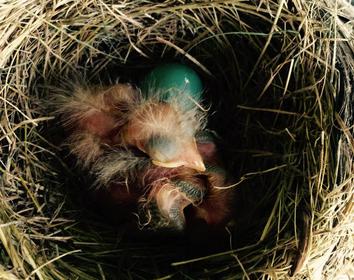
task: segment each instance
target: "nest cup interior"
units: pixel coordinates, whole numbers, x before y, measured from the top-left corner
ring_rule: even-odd
[[[277,185],[274,175],[278,173],[285,161],[283,150],[287,140],[292,139],[287,135],[273,135],[267,130],[280,131],[285,129],[290,121],[289,117],[279,115],[278,110],[285,110],[290,102],[283,96],[284,89],[272,88],[264,92],[265,98],[259,98],[273,65],[268,68],[264,67],[266,59],[274,59],[278,54],[269,50],[265,59],[257,65],[260,50],[257,44],[264,45],[266,40],[266,34],[262,32],[262,28],[271,28],[270,23],[255,27],[253,32],[241,31],[243,27],[221,21],[219,30],[214,34],[200,38],[191,32],[180,33],[179,21],[174,22],[176,35],[168,43],[158,41],[151,43],[149,57],[144,57],[138,52],[131,51],[125,61],[111,60],[109,55],[114,55],[113,46],[117,43],[115,39],[97,44],[99,49],[108,55],[92,59],[87,63],[87,54],[83,53],[76,66],[79,70],[69,74],[69,77],[57,77],[57,70],[49,79],[53,81],[52,87],[68,91],[72,90],[72,78],[81,80],[74,83],[90,85],[111,85],[118,81],[131,83],[139,87],[144,76],[154,67],[163,63],[174,62],[184,63],[196,70],[202,78],[205,91],[202,105],[209,113],[207,128],[216,132],[221,139],[220,152],[238,190],[236,195],[244,198],[235,200],[236,214],[234,223],[242,223],[237,225],[234,243],[245,246],[250,240],[255,241],[259,238],[276,197],[277,188],[269,188],[273,184]],[[84,215],[95,214],[98,210],[98,216],[92,218],[98,222],[114,223],[115,228],[120,221],[121,213],[103,213],[94,207],[88,196],[92,193],[93,178],[88,177],[87,171],[75,167],[75,158],[68,156],[68,150],[64,148],[60,154],[68,168],[57,167],[61,178],[67,178],[63,182],[67,198],[75,208],[86,211]],[[50,123],[46,138],[52,143],[60,145],[67,135],[58,125],[57,118]],[[275,36],[272,47],[278,48],[283,37],[279,34]],[[285,83],[286,75],[277,77],[279,83]],[[274,112],[262,112],[258,107],[274,110]],[[180,48],[186,50],[188,57],[182,52],[175,49]],[[98,64],[105,64],[104,68],[96,70]],[[143,238],[147,235],[145,230],[139,237]],[[275,171],[264,172],[274,167]],[[248,20],[257,22],[251,16]],[[128,43],[125,48],[132,48]],[[54,90],[48,94],[56,94]],[[186,246],[193,245],[186,242]],[[218,240],[219,245],[223,240]]]
[[[89,201],[90,185],[94,178],[75,166],[75,160],[64,146],[58,149],[66,134],[54,118],[41,124],[31,136],[31,141],[43,149],[38,156],[40,166],[35,160],[19,158],[17,164],[28,167],[32,176],[42,187],[29,185],[25,192],[8,189],[6,194],[18,197],[11,203],[14,211],[28,218],[33,217],[34,223],[25,222],[29,236],[33,236],[26,248],[34,248],[39,257],[33,257],[33,261],[25,260],[23,270],[28,271],[40,279],[67,279],[68,275],[85,279],[117,279],[163,277],[220,277],[249,275],[245,278],[272,274],[280,278],[300,270],[299,250],[308,239],[307,232],[316,211],[323,208],[326,193],[337,180],[336,167],[336,151],[330,149],[338,135],[333,136],[334,94],[337,88],[336,79],[326,79],[330,74],[327,65],[320,61],[331,48],[330,42],[324,41],[316,56],[311,51],[304,51],[306,40],[315,34],[307,35],[299,16],[302,12],[295,7],[285,7],[277,14],[279,6],[257,7],[250,3],[244,5],[214,4],[183,4],[167,5],[137,4],[132,2],[131,6],[123,7],[126,16],[120,17],[117,24],[117,13],[104,6],[105,12],[101,14],[94,3],[82,8],[80,16],[71,24],[68,18],[76,16],[75,9],[49,7],[43,8],[53,12],[62,29],[55,28],[50,24],[43,28],[47,33],[46,44],[40,39],[32,58],[29,77],[26,81],[30,93],[27,101],[36,116],[52,116],[46,102],[64,91],[69,93],[74,80],[91,85],[109,85],[119,81],[138,85],[143,77],[155,66],[167,62],[179,62],[189,65],[201,76],[205,90],[204,106],[209,108],[208,128],[215,130],[222,140],[221,153],[237,189],[234,218],[223,235],[209,242],[212,249],[206,257],[204,252],[196,254],[204,258],[188,261],[194,243],[205,235],[202,231],[192,237],[168,232],[133,231],[129,224],[114,221],[97,210]],[[8,258],[4,265],[11,269],[14,265],[13,261]],[[92,24],[87,24],[93,10],[96,14]],[[316,30],[325,38],[327,30]],[[39,270],[35,268],[53,259]],[[224,245],[215,249],[214,243]],[[27,133],[24,128],[22,138]]]
[[[125,242],[129,244],[140,242],[141,250],[140,254],[150,256],[152,246],[168,246],[168,254],[160,262],[159,270],[164,271],[172,261],[177,261],[194,254],[198,256],[237,248],[257,243],[263,234],[269,235],[268,239],[273,239],[277,229],[270,227],[268,234],[264,232],[266,224],[280,191],[294,194],[296,189],[279,187],[285,172],[289,172],[289,143],[293,142],[293,135],[285,130],[300,116],[286,111],[297,109],[296,99],[286,95],[295,88],[296,82],[292,76],[287,84],[289,65],[284,65],[267,89],[266,84],[275,66],[282,63],[288,63],[287,52],[280,52],[282,41],[295,39],[296,32],[280,32],[275,34],[263,57],[258,61],[268,37],[264,30],[270,30],[272,26],[271,22],[263,21],[252,15],[244,15],[244,20],[253,24],[252,31],[246,30],[237,22],[219,12],[216,16],[220,18],[218,29],[212,26],[212,21],[208,25],[216,31],[209,33],[204,32],[208,29],[202,23],[190,22],[191,29],[183,28],[183,22],[179,17],[166,21],[172,32],[166,39],[148,36],[140,42],[139,48],[146,56],[137,51],[120,35],[107,41],[97,43],[97,48],[103,53],[97,57],[90,57],[89,53],[83,52],[78,59],[74,73],[70,71],[63,76],[57,76],[58,70],[54,68],[54,72],[48,75],[43,83],[52,83],[51,87],[71,91],[72,78],[82,80],[78,82],[90,85],[110,85],[116,82],[128,82],[138,86],[145,75],[154,67],[163,63],[174,62],[184,63],[196,70],[202,78],[205,90],[203,106],[209,109],[208,128],[217,132],[221,139],[220,151],[227,168],[236,183],[235,214],[227,235],[209,235],[208,228],[204,228],[190,236],[176,234],[173,232],[144,230],[140,233],[123,224],[121,218],[125,216],[120,213],[105,213],[106,209],[95,207],[90,199],[94,178],[88,178],[87,171],[75,168],[75,158],[68,157],[68,150],[64,148],[59,154],[68,168],[56,166],[62,182],[66,203],[77,214],[78,228],[82,227],[89,231],[103,244],[118,234],[123,241],[108,248],[118,250]],[[65,134],[58,126],[57,119],[48,123],[47,140],[58,145],[65,139]],[[124,61],[112,57],[126,53]],[[116,261],[112,253],[113,260],[107,261],[113,266]],[[55,90],[46,94],[56,94]],[[128,247],[125,252],[130,255]],[[86,236],[76,236],[80,239]]]

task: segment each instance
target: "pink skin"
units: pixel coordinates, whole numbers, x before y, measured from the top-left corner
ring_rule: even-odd
[[[214,163],[219,161],[218,158],[217,153],[217,149],[215,143],[211,142],[203,143],[198,143],[197,141],[197,146],[198,150],[202,157],[204,162],[208,163],[210,162]]]
[[[226,185],[224,174],[212,171],[199,173],[187,168],[167,169],[156,167],[147,170],[146,174],[152,184],[149,196],[152,201],[154,198],[160,210],[160,214],[170,221],[177,228],[183,228],[185,223],[190,224],[199,219],[204,220],[210,226],[214,226],[219,227],[224,225],[230,220],[232,212],[233,194],[233,189],[222,189],[218,188]],[[204,160],[207,164],[220,166],[220,162],[216,150],[216,145],[211,141],[206,143],[197,143],[198,149]],[[201,202],[181,191],[173,182],[177,182],[181,180],[188,182],[197,189],[202,190],[206,190],[206,195]],[[194,175],[203,175],[208,179],[202,180]],[[187,206],[191,206],[187,212],[184,212]],[[161,177],[166,179],[161,181]]]
[[[198,152],[194,137],[186,134],[183,127],[180,122],[179,114],[171,105],[164,103],[151,103],[147,102],[144,106],[137,106],[134,102],[134,96],[129,97],[129,91],[132,91],[131,87],[122,84],[109,90],[102,90],[91,103],[98,103],[100,106],[78,109],[77,118],[72,120],[72,135],[84,133],[94,137],[96,142],[102,144],[107,144],[111,146],[124,146],[137,148],[149,156],[154,164],[162,167],[175,168],[180,166],[184,166],[204,172],[205,168],[201,156]],[[148,142],[153,136],[165,131],[167,128],[171,134],[166,134],[178,144],[183,145],[184,151],[176,150],[176,153],[170,157],[165,158],[159,149],[155,147],[146,148]],[[82,152],[82,158],[85,158],[85,152]],[[125,91],[124,95],[118,94]],[[136,107],[132,110],[134,103]]]
[[[122,206],[127,205],[133,206],[138,204],[141,198],[147,196],[149,200],[155,200],[162,215],[168,219],[177,219],[179,224],[196,219],[201,219],[205,220],[207,224],[214,225],[222,224],[229,219],[232,200],[232,190],[221,190],[214,187],[225,186],[225,179],[222,174],[207,172],[198,172],[184,167],[172,168],[168,168],[151,165],[146,168],[141,174],[137,176],[137,182],[128,182],[129,188],[124,184],[111,183],[107,189],[100,190],[96,193],[99,200],[109,202],[109,204]],[[123,107],[131,101],[128,95],[118,102],[111,96],[116,93],[108,91],[104,96],[106,106],[105,110],[92,109],[84,114],[76,123],[75,131],[87,132],[95,136],[100,139],[101,143],[112,145],[120,144],[121,139],[116,137],[119,133],[123,124],[118,124],[119,116],[119,111],[118,107]],[[212,141],[197,143],[197,148],[204,162],[209,165],[220,166],[220,161],[218,157],[216,145]],[[207,189],[206,196],[201,203],[188,195],[175,186],[173,181],[186,181],[192,183],[198,191]],[[185,217],[184,209],[189,205],[193,205],[192,210],[188,212],[188,217]],[[206,185],[205,180],[199,180],[195,175],[203,175],[208,178]],[[171,215],[172,209],[178,209],[179,217]],[[122,89],[117,87],[115,90],[127,90],[134,91],[131,87],[124,88],[124,85]]]
[[[103,140],[107,140],[103,142],[111,142],[110,137],[115,127],[116,123],[116,122],[112,116],[102,112],[98,111],[91,111],[87,116],[82,119],[78,121],[78,125],[77,128],[78,130],[87,131],[92,134],[95,135]]]
[[[207,172],[199,173],[193,170],[182,167],[171,169],[152,165],[148,165],[137,177],[137,181],[128,183],[129,188],[124,184],[111,183],[108,189],[99,190],[96,194],[102,205],[112,212],[121,214],[124,208],[123,214],[127,216],[127,209],[133,210],[140,202],[143,197],[148,204],[154,201],[157,205],[161,216],[166,220],[170,222],[170,226],[180,230],[186,226],[191,226],[197,220],[203,220],[210,226],[214,226],[219,227],[225,225],[230,220],[233,198],[233,189],[220,190],[214,187],[220,187],[225,186],[225,179],[223,175],[215,172]],[[206,191],[206,195],[201,202],[194,198],[189,196],[173,183],[181,180],[189,182],[197,189],[203,192]],[[212,164],[218,161],[215,144],[211,143],[198,144],[198,148],[203,157],[208,164]],[[203,174],[208,180],[202,180],[194,175]],[[110,210],[109,206],[115,206],[117,210]],[[187,212],[183,211],[190,205]],[[154,220],[159,217],[153,217]]]
[[[109,200],[114,202],[118,205],[138,205],[141,198],[145,198],[148,204],[153,201],[156,203],[162,217],[169,221],[171,226],[178,229],[182,229],[187,225],[192,225],[194,221],[200,219],[205,221],[207,225],[219,227],[226,224],[231,217],[231,213],[233,198],[233,189],[222,190],[217,188],[226,185],[224,175],[216,172],[205,172],[201,173],[185,167],[172,168],[167,168],[150,165],[137,176],[138,181],[134,183],[129,183],[130,189],[128,190],[126,186],[122,184],[111,184],[109,191]],[[214,143],[197,143],[198,148],[205,161],[211,165],[220,165],[216,151],[216,147]],[[190,197],[173,183],[181,180],[191,183],[197,190],[207,193],[201,202],[196,198]],[[207,179],[202,180],[194,175],[203,174]],[[189,206],[191,206],[187,212],[183,211]]]
[[[205,197],[202,203],[196,207],[193,207],[189,213],[189,222],[193,223],[194,220],[199,219],[203,220],[210,226],[214,226],[219,227],[225,225],[230,219],[232,215],[232,209],[234,194],[233,196],[234,190],[232,189],[218,189],[214,187],[209,187],[209,191]]]
[[[138,98],[138,92],[129,84],[118,84],[108,87],[102,87],[92,88],[91,90],[94,94],[87,96],[88,103],[81,101],[83,106],[81,109],[80,104],[75,104],[73,109],[69,104],[76,101],[69,100],[67,105],[68,107],[67,117],[70,121],[72,128],[72,133],[75,133],[76,131],[88,133],[98,137],[103,143],[110,144],[118,144],[113,141],[117,141],[114,137],[127,121],[126,117],[126,113],[129,109],[130,105],[135,103]],[[75,115],[74,119],[70,118]]]

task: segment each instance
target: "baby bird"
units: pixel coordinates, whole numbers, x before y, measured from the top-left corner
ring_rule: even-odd
[[[71,135],[68,141],[70,149],[77,157],[82,166],[89,167],[102,155],[107,147],[115,147],[140,150],[150,158],[153,164],[163,167],[172,168],[183,166],[204,172],[205,166],[196,146],[195,133],[204,126],[205,118],[196,106],[184,108],[178,100],[178,96],[166,102],[160,99],[158,93],[153,96],[143,97],[140,91],[129,84],[117,84],[112,86],[106,87],[76,88],[71,96],[62,96],[58,103],[58,112],[62,117],[64,126],[68,128]]]
[[[212,227],[221,227],[229,221],[232,215],[234,200],[234,188],[224,188],[230,183],[230,179],[225,170],[219,157],[216,144],[210,133],[203,132],[196,135],[198,151],[202,156],[207,168],[203,173],[183,166],[175,168],[168,168],[155,165],[150,161],[139,157],[127,151],[117,153],[113,151],[104,156],[94,165],[97,176],[97,180],[107,187],[103,190],[99,189],[98,194],[105,194],[106,205],[113,204],[117,207],[113,212],[122,213],[121,208],[133,211],[138,211],[141,223],[153,229],[164,228],[170,228],[180,231],[188,227],[193,227],[193,224],[199,220]],[[117,176],[117,171],[123,171],[122,162],[128,170],[133,170],[133,174],[122,177]]]
[[[201,132],[205,124],[205,117],[196,106],[184,106],[178,95],[169,98],[168,102],[159,97],[159,93],[143,96],[139,90],[128,84],[117,84],[107,87],[76,88],[71,96],[62,96],[59,101],[58,112],[70,134],[67,142],[72,153],[75,154],[79,163],[96,175],[96,184],[105,187],[103,191],[98,191],[98,195],[112,204],[134,209],[136,205],[146,213],[154,227],[168,226],[180,230],[197,219],[201,219],[209,225],[224,225],[230,218],[233,193],[232,189],[221,189],[229,182],[218,154],[215,141]]]
[[[175,169],[173,173],[163,174],[163,170],[156,169],[147,169],[143,177],[148,179],[149,190],[147,200],[143,202],[143,207],[146,211],[148,216],[151,216],[149,220],[151,226],[156,228],[161,227],[170,227],[181,230],[188,226],[192,226],[197,220],[201,220],[209,226],[214,227],[220,227],[225,225],[231,218],[233,209],[234,195],[234,189],[226,187],[230,181],[222,164],[218,155],[216,144],[206,132],[197,136],[197,147],[207,167],[206,172],[198,172],[194,170],[183,167]]]

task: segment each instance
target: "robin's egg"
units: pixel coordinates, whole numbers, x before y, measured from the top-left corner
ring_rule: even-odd
[[[151,97],[158,95],[159,98],[164,101],[171,102],[171,100],[184,100],[183,104],[192,104],[200,101],[202,94],[203,88],[201,80],[197,73],[191,68],[185,65],[177,63],[170,63],[166,64],[163,64],[153,69],[145,78],[142,83],[142,91],[146,96]]]

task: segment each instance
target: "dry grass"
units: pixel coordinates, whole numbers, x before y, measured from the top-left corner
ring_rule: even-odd
[[[293,275],[295,279],[334,279],[351,275],[354,256],[353,223],[354,151],[353,120],[354,40],[353,26],[354,14],[349,2],[325,0],[237,1],[166,1],[162,3],[132,0],[113,5],[108,1],[54,1],[2,1],[0,8],[0,240],[0,279],[142,279],[156,277],[163,279],[179,278],[196,279],[286,279]],[[193,65],[208,83],[209,97],[218,113],[209,123],[225,123],[219,132],[229,144],[229,162],[233,163],[236,187],[242,189],[249,206],[263,213],[249,224],[240,222],[246,235],[252,235],[252,241],[239,242],[240,228],[230,228],[232,239],[230,251],[185,261],[180,248],[184,242],[177,238],[174,242],[123,242],[128,228],[123,227],[116,229],[100,223],[76,204],[75,189],[80,182],[65,165],[65,157],[56,147],[52,116],[50,112],[43,113],[40,104],[50,96],[49,86],[63,86],[71,77],[79,75],[92,83],[145,72],[148,67],[166,59],[177,59]]]

